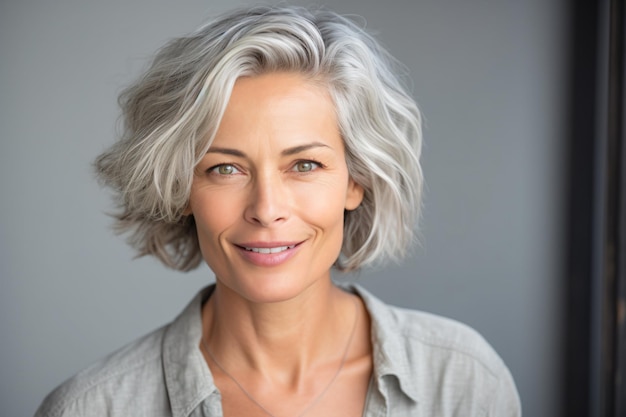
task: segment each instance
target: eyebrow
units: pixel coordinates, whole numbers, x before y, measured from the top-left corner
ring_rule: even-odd
[[[285,149],[281,153],[281,155],[286,156],[290,156],[304,151],[310,149],[320,147],[324,147],[329,148],[329,146],[320,142],[313,142],[311,143],[297,146]],[[212,147],[208,149],[207,153],[217,153],[235,156],[243,158],[248,157],[245,153],[239,150],[230,148]]]
[[[207,154],[210,153],[218,153],[222,154],[231,155],[244,158],[246,157],[245,153],[235,149],[225,148],[216,147],[212,147],[207,150]]]
[[[329,148],[329,146],[320,142],[313,142],[311,143],[297,146],[285,149],[280,153],[284,156],[288,156],[296,154],[312,148],[322,147]]]

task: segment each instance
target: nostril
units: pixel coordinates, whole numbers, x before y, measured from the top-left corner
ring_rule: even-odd
[[[279,180],[271,177],[262,182],[258,180],[245,213],[246,218],[249,222],[266,227],[287,220],[289,216],[289,212],[288,199],[280,185],[275,183]]]

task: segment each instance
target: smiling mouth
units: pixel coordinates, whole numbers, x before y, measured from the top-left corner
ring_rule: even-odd
[[[293,244],[295,245],[283,246],[274,247],[268,248],[244,247],[242,248],[246,250],[247,251],[264,254],[271,254],[283,252],[283,251],[294,248],[297,245]]]

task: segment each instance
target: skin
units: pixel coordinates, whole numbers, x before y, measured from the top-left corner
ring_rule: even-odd
[[[332,285],[330,270],[341,249],[344,211],[356,209],[362,201],[363,189],[350,178],[345,160],[344,144],[339,132],[333,103],[324,87],[293,73],[271,73],[260,76],[241,78],[237,81],[214,141],[195,171],[188,211],[195,218],[202,255],[216,275],[216,289],[203,308],[204,339],[219,362],[255,399],[276,416],[298,416],[326,387],[339,367],[351,333],[355,329],[343,369],[321,400],[307,412],[307,416],[361,416],[372,366],[368,315],[359,298]],[[213,361],[201,346],[220,392],[225,416],[267,416]],[[284,251],[266,254],[249,251],[252,246],[267,252],[267,247],[281,247]]]

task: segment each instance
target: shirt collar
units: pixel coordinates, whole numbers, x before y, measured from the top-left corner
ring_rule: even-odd
[[[380,389],[386,389],[386,377],[391,376],[397,378],[401,391],[413,401],[419,402],[418,388],[415,382],[415,367],[420,365],[411,362],[403,329],[400,325],[398,318],[393,309],[359,285],[353,283],[346,286],[347,288],[361,297],[365,304],[371,319],[371,336],[373,348],[374,377],[377,381]]]
[[[186,417],[206,398],[217,390],[211,373],[199,348],[200,341],[202,336],[202,328],[201,311],[203,303],[209,296],[213,290],[214,286],[208,286],[197,294],[194,298],[172,323],[168,327],[164,335],[162,349],[164,371],[166,386],[170,401],[173,417]]]
[[[199,348],[202,332],[201,308],[214,289],[214,285],[210,285],[199,292],[181,313],[168,327],[163,338],[163,362],[166,385],[174,417],[187,417],[205,398],[218,391],[212,375]],[[343,287],[358,295],[364,302],[371,320],[371,336],[373,347],[374,376],[381,390],[386,388],[385,377],[392,376],[397,378],[402,392],[414,401],[418,401],[418,390],[413,377],[415,364],[410,363],[402,328],[398,324],[398,318],[387,305],[357,284],[348,284]]]

